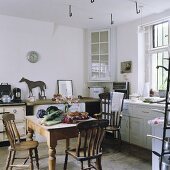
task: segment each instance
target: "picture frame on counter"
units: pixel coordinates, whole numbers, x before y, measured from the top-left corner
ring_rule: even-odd
[[[58,92],[60,94],[63,96],[67,97],[72,96],[73,96],[73,85],[72,80],[57,80]]]

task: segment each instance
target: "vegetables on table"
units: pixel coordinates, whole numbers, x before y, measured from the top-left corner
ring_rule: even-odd
[[[41,121],[41,124],[49,126],[49,125],[53,125],[61,122],[63,118],[64,114],[63,116],[63,111],[61,110],[56,110],[58,111],[54,111],[54,112],[49,114],[45,116],[44,117]]]

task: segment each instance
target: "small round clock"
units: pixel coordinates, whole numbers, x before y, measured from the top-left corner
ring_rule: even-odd
[[[30,51],[29,53],[28,51],[27,57],[28,61],[32,63],[36,63],[38,61],[39,57],[38,53],[35,51]]]

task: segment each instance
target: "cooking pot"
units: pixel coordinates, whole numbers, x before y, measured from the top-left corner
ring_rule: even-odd
[[[165,137],[164,142],[164,150],[169,150],[170,152],[170,137]],[[159,137],[151,135],[146,135],[149,137],[151,137],[162,141],[163,139]]]
[[[9,95],[3,95],[1,99],[3,103],[10,103],[12,99]]]
[[[162,166],[161,170],[170,170],[170,156],[168,155],[164,155],[162,158],[162,165],[161,168]],[[159,157],[159,159],[160,159],[160,158]]]
[[[168,155],[163,155],[162,158],[161,170],[170,170],[170,156]],[[155,155],[159,157],[159,165],[160,167],[161,155],[155,151],[152,151]]]

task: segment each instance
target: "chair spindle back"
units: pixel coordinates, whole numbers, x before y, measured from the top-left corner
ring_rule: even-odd
[[[10,146],[13,148],[15,148],[15,144],[19,142],[20,142],[20,136],[15,123],[15,115],[10,113],[6,114],[3,114],[2,119],[3,117],[3,122],[7,136],[10,143]]]
[[[102,154],[101,147],[101,145],[103,141],[105,133],[105,130],[104,130],[108,125],[109,121],[104,119],[102,120],[95,120],[83,122],[79,123],[77,126],[79,133],[78,137],[78,141],[76,150],[76,154],[79,158],[80,154],[81,149],[82,151],[82,145],[83,147],[83,155],[80,156],[87,157],[94,157],[100,154]]]

